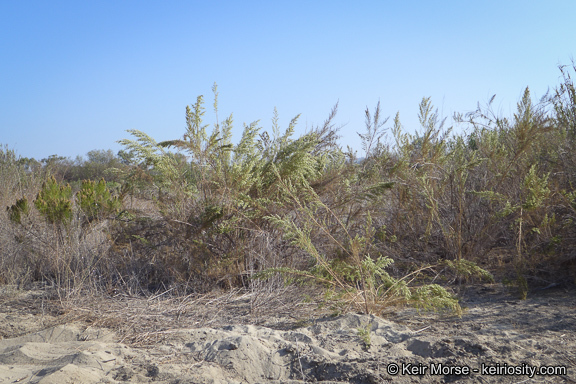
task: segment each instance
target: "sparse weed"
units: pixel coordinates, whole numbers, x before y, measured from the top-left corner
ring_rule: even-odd
[[[367,324],[362,327],[357,328],[357,333],[363,344],[363,347],[366,351],[370,349],[371,345],[371,331],[370,324]]]

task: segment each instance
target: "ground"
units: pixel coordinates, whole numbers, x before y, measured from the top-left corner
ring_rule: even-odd
[[[519,300],[514,292],[499,284],[463,287],[459,294],[465,311],[461,318],[445,314],[421,313],[408,307],[387,312],[381,316],[349,314],[333,317],[313,304],[302,304],[296,298],[296,291],[287,288],[284,292],[264,293],[232,291],[200,296],[168,297],[169,293],[146,298],[118,295],[106,299],[93,297],[71,299],[48,297],[45,290],[26,291],[0,287],[0,383],[115,383],[124,382],[147,383],[298,383],[311,382],[332,383],[576,383],[576,292],[574,288],[558,286],[531,292],[526,300]],[[555,368],[547,375],[529,373],[531,368],[540,369],[545,366]]]

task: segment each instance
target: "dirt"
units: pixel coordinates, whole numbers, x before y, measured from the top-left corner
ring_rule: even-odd
[[[42,292],[4,292],[0,294],[0,383],[148,383],[299,383],[310,382],[335,383],[576,383],[576,289],[559,286],[531,292],[527,300],[520,300],[505,287],[496,284],[468,287],[460,292],[461,304],[466,310],[461,318],[444,314],[422,313],[406,307],[380,316],[352,314],[333,317],[311,305],[285,299],[295,292],[256,298],[251,294],[236,292],[202,297],[166,298],[167,295],[142,299],[119,296],[107,299],[92,299],[58,306]],[[546,375],[543,366],[550,370]]]

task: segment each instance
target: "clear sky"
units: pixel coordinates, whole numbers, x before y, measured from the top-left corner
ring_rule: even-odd
[[[257,1],[107,1],[60,1],[0,0],[0,141],[24,156],[40,159],[53,154],[75,158],[93,149],[122,149],[115,141],[129,136],[125,129],[139,129],[159,140],[180,138],[185,130],[185,108],[201,94],[205,95],[208,122],[213,121],[211,86],[218,83],[220,119],[234,113],[235,141],[240,137],[244,124],[258,119],[263,129],[270,129],[274,106],[279,110],[281,128],[285,128],[292,117],[301,113],[297,134],[309,127],[322,124],[337,100],[341,104],[335,122],[343,126],[341,144],[361,150],[357,132],[364,132],[364,108],[372,109],[380,99],[383,113],[392,120],[397,111],[407,131],[414,132],[417,128],[417,110],[421,98],[428,95],[444,116],[470,111],[496,94],[496,107],[505,115],[512,113],[525,87],[529,86],[535,99],[559,84],[558,64],[569,64],[576,47],[576,0],[400,1],[314,1],[281,0]]]

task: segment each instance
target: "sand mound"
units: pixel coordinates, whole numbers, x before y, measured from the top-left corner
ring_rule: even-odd
[[[122,357],[128,347],[112,343],[113,335],[109,332],[102,330],[89,330],[82,331],[78,325],[63,325],[20,337],[10,339],[0,340],[0,382],[64,383],[69,382],[96,383],[112,371],[116,364],[117,359]]]
[[[77,324],[63,325],[17,338],[0,340],[0,382],[62,383],[67,382],[95,383],[100,382],[172,382],[176,379],[187,378],[188,382],[208,383],[259,382],[299,382],[311,380],[329,383],[355,381],[370,377],[370,371],[358,365],[372,354],[383,352],[386,345],[399,343],[410,338],[409,328],[372,316],[346,315],[338,318],[320,319],[310,326],[296,330],[284,331],[251,325],[231,325],[219,329],[207,328],[175,330],[170,333],[169,342],[154,348],[137,349],[113,342],[114,335],[108,331],[91,329],[84,330]],[[369,330],[371,344],[367,345],[358,335],[359,329]],[[410,355],[405,346],[397,349],[403,355]]]
[[[291,331],[282,331],[249,325],[237,325],[216,329],[203,328],[189,331],[180,331],[176,336],[180,341],[192,340],[185,344],[196,360],[211,363],[236,373],[237,382],[287,382],[294,380],[333,382],[353,379],[357,380],[360,373],[355,367],[355,361],[365,359],[368,354],[381,352],[384,345],[400,342],[411,337],[407,328],[373,316],[346,315],[341,317],[318,320],[314,325]],[[358,334],[358,329],[369,329],[371,344],[369,348]],[[362,375],[367,377],[368,372],[363,369]]]

